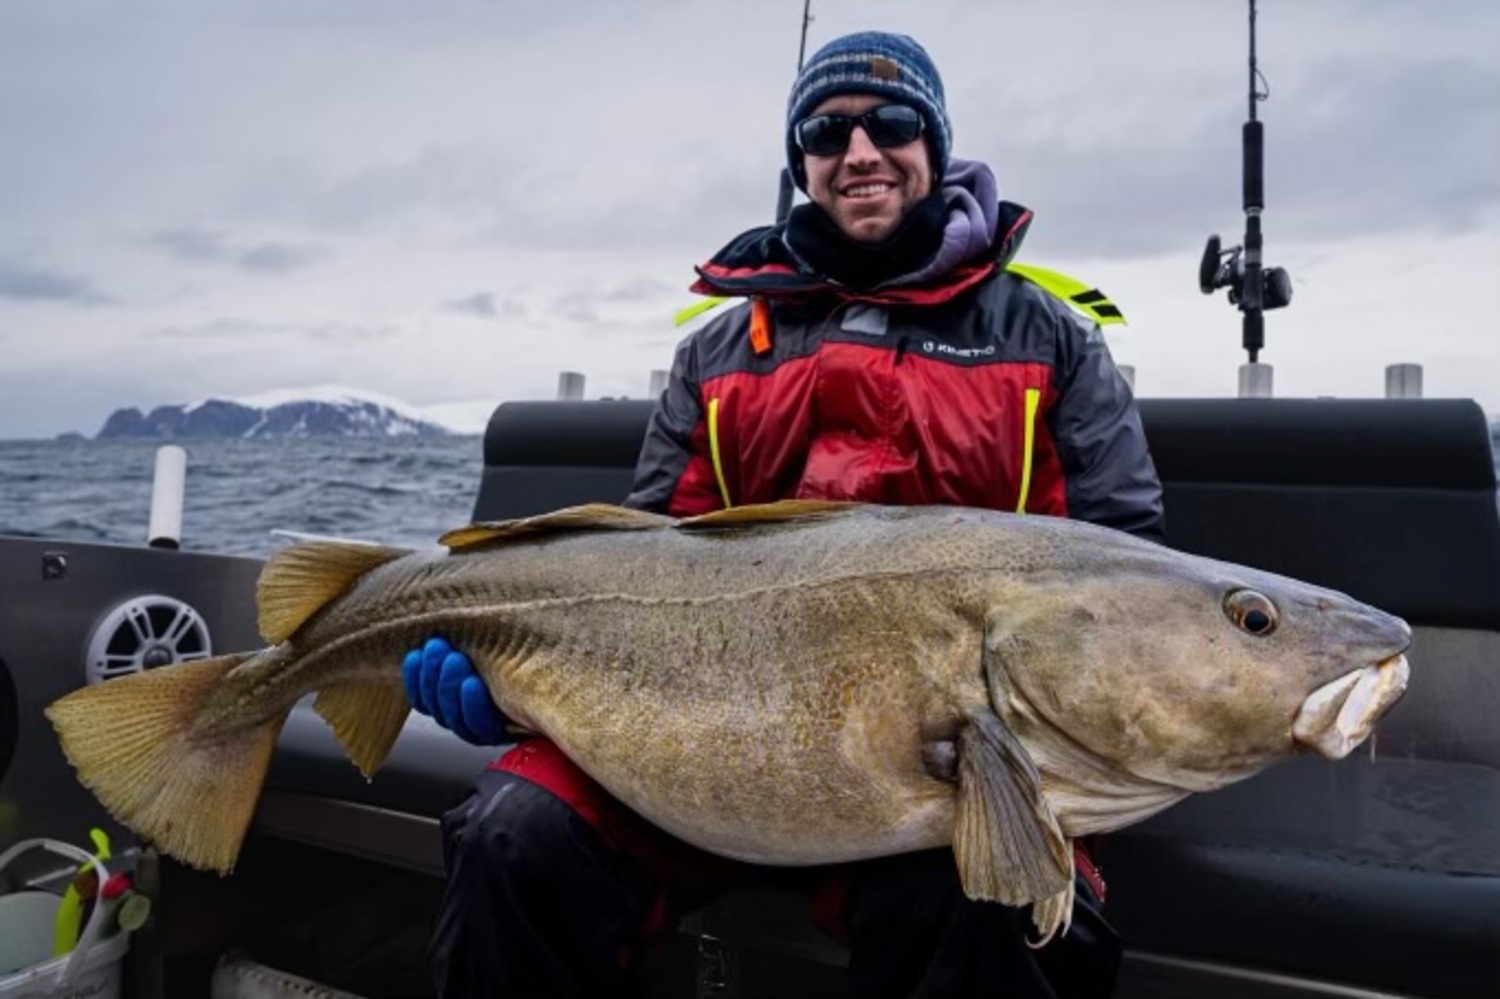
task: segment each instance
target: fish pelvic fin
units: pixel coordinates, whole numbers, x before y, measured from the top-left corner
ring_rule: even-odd
[[[1072,849],[1044,798],[1037,770],[1017,737],[991,712],[983,710],[966,719],[959,735],[959,791],[953,846],[965,894],[971,899],[993,901],[1015,907],[1050,899],[1070,888],[1072,872]],[[1041,928],[1045,934],[1056,927],[1055,914],[1048,910],[1049,928]]]
[[[298,543],[273,554],[261,572],[257,585],[258,625],[263,638],[272,645],[284,642],[325,605],[344,593],[360,578],[371,570],[408,554],[408,550],[355,542],[318,540]]]
[[[285,715],[255,727],[209,738],[194,728],[201,709],[229,672],[257,653],[245,653],[159,668],[81,688],[56,701],[44,711],[78,777],[116,819],[170,855],[194,867],[226,874],[232,870],[249,825]]]
[[[400,733],[411,708],[400,681],[388,682],[348,682],[323,688],[315,698],[314,709],[330,726],[339,742],[364,776],[370,777],[380,768]]]
[[[592,503],[567,508],[541,515],[504,521],[480,522],[445,533],[438,541],[454,552],[533,538],[540,535],[590,530],[643,530],[667,527],[676,523],[675,519],[668,516],[610,504]]]
[[[680,520],[678,527],[684,530],[707,530],[737,528],[780,522],[815,520],[850,513],[868,504],[831,500],[782,500],[769,503],[736,506]]]

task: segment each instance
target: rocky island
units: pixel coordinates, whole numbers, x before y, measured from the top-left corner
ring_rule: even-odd
[[[143,439],[166,440],[220,438],[295,438],[321,436],[362,437],[443,437],[467,432],[422,416],[398,401],[349,390],[307,390],[301,398],[285,392],[238,400],[213,398],[186,404],[160,405],[147,412],[133,406],[115,410],[97,434],[96,439]]]

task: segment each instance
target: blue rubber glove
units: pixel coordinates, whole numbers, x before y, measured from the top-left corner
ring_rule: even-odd
[[[467,656],[453,648],[443,638],[433,637],[421,648],[407,652],[403,663],[402,674],[408,699],[414,709],[433,718],[439,724],[473,745],[495,745],[507,741],[506,717],[494,703],[486,687]]]

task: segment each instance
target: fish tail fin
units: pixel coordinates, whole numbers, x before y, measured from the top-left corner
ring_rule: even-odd
[[[398,678],[387,682],[347,682],[326,687],[319,692],[314,703],[314,709],[331,727],[340,744],[366,777],[373,775],[381,766],[402,729],[411,708],[404,689]]]
[[[251,818],[285,715],[216,738],[195,730],[202,708],[231,670],[259,653],[243,653],[151,670],[81,688],[52,703],[44,712],[57,732],[63,751],[82,782],[118,820],[170,855],[193,866],[226,874],[232,869]]]

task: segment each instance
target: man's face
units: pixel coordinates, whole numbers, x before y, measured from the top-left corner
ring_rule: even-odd
[[[809,198],[826,211],[846,235],[859,242],[878,242],[891,234],[909,209],[929,193],[932,187],[932,171],[927,143],[921,137],[900,147],[880,148],[872,143],[862,127],[854,126],[848,147],[842,154],[823,156],[803,154]],[[810,114],[857,114],[890,102],[888,98],[871,94],[849,94],[832,97],[816,107]]]

